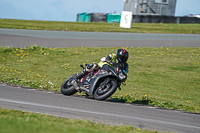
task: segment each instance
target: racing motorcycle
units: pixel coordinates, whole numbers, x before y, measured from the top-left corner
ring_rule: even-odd
[[[113,94],[114,94],[118,87],[120,91],[121,89],[120,87],[122,83],[124,85],[127,78],[127,72],[128,66],[124,67],[122,67],[117,63],[111,63],[112,67],[106,64],[94,72],[94,71],[88,73],[78,80],[75,76],[79,74],[75,74],[66,79],[61,86],[61,93],[69,96],[74,94],[77,92],[83,92],[88,96],[92,96],[94,99],[99,100],[104,100],[111,96]],[[79,66],[83,68],[83,70],[85,69],[82,64]],[[86,67],[89,65],[87,64],[84,66]],[[77,90],[77,85],[79,86]]]

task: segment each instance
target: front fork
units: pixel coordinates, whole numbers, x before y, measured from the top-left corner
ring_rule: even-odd
[[[111,81],[109,80],[111,79],[107,78],[102,87],[103,88],[105,88],[106,84],[107,84]]]
[[[106,84],[108,84],[111,80],[108,78],[107,78],[102,87],[103,88],[105,88]],[[121,88],[120,85],[121,87],[121,82],[118,82],[118,88],[121,92]]]

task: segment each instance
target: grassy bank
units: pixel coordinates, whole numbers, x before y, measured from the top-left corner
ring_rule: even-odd
[[[157,133],[154,131],[149,131],[145,130],[137,129],[131,126],[111,126],[107,125],[97,124],[96,123],[84,120],[76,120],[61,118],[50,116],[40,114],[30,113],[19,111],[14,110],[2,109],[0,107],[0,125],[1,133],[14,133],[12,132],[19,133],[53,133],[57,132],[62,133],[103,133],[101,132],[108,133]]]
[[[164,48],[125,48],[129,51],[130,57],[128,62],[129,64],[129,70],[127,84],[126,86],[122,86],[122,91],[118,91],[113,95],[112,100],[116,101],[132,103],[136,103],[157,106],[162,108],[166,108],[182,110],[184,111],[200,113],[200,57],[199,59],[200,48]],[[47,89],[53,91],[60,91],[60,87],[63,81],[68,77],[82,70],[79,66],[81,64],[94,62],[98,62],[100,58],[113,52],[114,54],[118,48],[87,48],[83,47],[71,48],[46,48],[35,46],[24,48],[25,49],[6,47],[0,47],[0,81],[41,89]]]
[[[96,32],[119,32],[138,33],[163,33],[182,34],[200,34],[200,24],[173,24],[153,23],[133,23],[131,29],[120,28],[118,23],[90,23],[70,22],[66,22],[46,21],[41,21],[25,20],[5,19],[0,19],[0,28],[20,29],[40,30],[47,30],[66,31],[77,31]]]

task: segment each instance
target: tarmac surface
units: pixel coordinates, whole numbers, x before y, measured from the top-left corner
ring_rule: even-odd
[[[32,30],[10,29],[0,29],[0,46],[24,47],[32,46],[33,45],[37,45],[45,47],[52,47],[50,48],[59,47],[200,47],[200,35],[188,34],[156,34],[134,33],[119,33],[97,32],[81,32],[59,31],[54,31]]]
[[[84,119],[100,123],[114,125],[133,125],[138,128],[143,129],[147,129],[159,131],[169,131],[185,133],[200,133],[200,115],[194,114],[185,113],[177,111],[171,110],[160,109],[153,107],[134,104],[128,104],[120,103],[109,101],[99,101],[79,96],[65,96],[61,94],[57,94],[50,92],[46,91],[42,91],[31,89],[26,89],[18,87],[8,86],[0,83],[0,107],[20,110],[31,112],[41,113],[55,116],[67,118]]]

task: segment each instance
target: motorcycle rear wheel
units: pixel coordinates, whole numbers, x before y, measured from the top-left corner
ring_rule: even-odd
[[[99,85],[95,91],[93,95],[94,99],[99,100],[104,100],[111,96],[117,89],[117,81],[113,79],[110,79],[110,82],[106,84],[104,88],[102,88],[102,83],[103,85],[106,80],[99,84]]]
[[[77,91],[74,87],[74,86],[71,85],[70,82],[73,77],[75,77],[75,75],[72,75],[72,76],[66,79],[61,86],[61,92],[62,94],[70,96],[71,95],[75,94]]]

